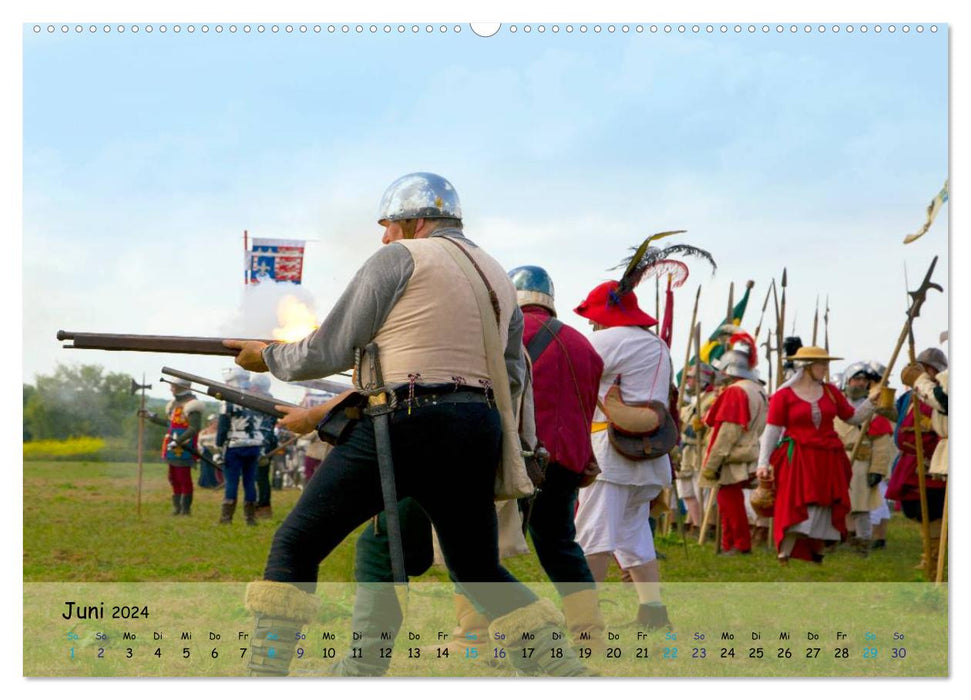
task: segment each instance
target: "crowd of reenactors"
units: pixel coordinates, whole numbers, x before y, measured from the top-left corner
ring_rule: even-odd
[[[736,319],[727,319],[701,357],[697,355],[675,375],[667,339],[634,294],[638,281],[677,254],[711,256],[684,244],[661,247],[649,244],[676,231],[658,235],[638,247],[620,278],[599,284],[572,310],[594,328],[589,339],[562,321],[550,275],[541,266],[520,266],[509,273],[464,233],[458,195],[447,180],[431,173],[412,173],[391,184],[381,201],[379,215],[384,245],[365,263],[319,328],[300,343],[226,342],[240,352],[228,382],[266,392],[269,373],[286,382],[320,378],[353,368],[359,403],[355,420],[322,443],[316,429],[334,419],[333,401],[288,410],[280,422],[225,402],[205,449],[217,456],[225,494],[218,522],[231,524],[242,484],[245,523],[271,513],[272,461],[285,435],[301,437],[304,460],[299,477],[285,459],[278,472],[303,486],[301,498],[276,531],[262,580],[249,584],[246,603],[257,619],[248,667],[256,675],[287,674],[293,649],[286,642],[316,615],[318,565],[346,536],[373,517],[357,543],[355,629],[365,632],[363,649],[335,664],[338,675],[380,675],[390,662],[376,653],[384,630],[397,634],[403,616],[392,583],[400,583],[394,548],[402,546],[406,576],[423,574],[437,550],[456,585],[456,646],[519,645],[525,632],[534,635],[535,659],[509,654],[518,671],[529,674],[584,675],[588,670],[571,645],[549,654],[566,628],[576,647],[602,649],[605,627],[596,592],[614,565],[633,586],[639,603],[633,624],[649,631],[673,626],[661,594],[657,530],[674,527],[703,542],[714,533],[720,556],[749,556],[756,547],[771,546],[781,566],[795,559],[819,564],[840,544],[859,557],[891,546],[889,500],[909,518],[930,520],[924,558],[937,560],[947,471],[947,358],[937,347],[921,351],[903,371],[904,395],[889,403],[880,382],[886,368],[877,361],[857,359],[833,375],[829,363],[845,359],[791,337],[785,341],[785,371],[771,395],[758,370],[757,343]],[[176,513],[189,514],[192,481],[185,485],[186,450],[199,448],[200,410],[186,385],[174,384],[165,446]],[[527,533],[561,604],[538,597],[500,565],[501,539]],[[497,469],[506,480],[522,465],[534,486],[520,494],[517,527],[504,529],[496,502]],[[387,473],[392,476],[395,527],[389,525]]]

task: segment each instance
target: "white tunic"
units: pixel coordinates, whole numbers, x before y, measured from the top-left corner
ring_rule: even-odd
[[[671,376],[671,361],[668,348],[658,336],[639,327],[627,326],[603,329],[592,333],[591,343],[605,363],[598,392],[601,402],[619,374],[621,394],[625,402],[634,403],[655,400],[668,405]],[[597,479],[617,484],[645,486],[656,486],[658,491],[671,483],[670,459],[667,455],[652,460],[634,461],[622,456],[610,445],[607,430],[592,434],[593,448],[601,469]],[[592,419],[596,422],[605,422],[606,417],[598,407]]]

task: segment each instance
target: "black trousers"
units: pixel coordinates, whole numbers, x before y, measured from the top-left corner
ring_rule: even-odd
[[[487,403],[442,403],[395,411],[389,418],[397,497],[412,497],[436,527],[447,566],[472,599],[493,619],[535,601],[537,597],[500,565],[493,494],[496,467],[500,459],[501,435],[499,412]],[[275,534],[264,575],[267,580],[291,582],[309,592],[315,591],[320,562],[352,531],[370,517],[384,510],[371,419],[357,421],[345,442],[333,449],[305,488],[297,504]]]

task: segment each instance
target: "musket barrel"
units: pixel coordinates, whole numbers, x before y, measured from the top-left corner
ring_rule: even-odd
[[[269,398],[207,379],[203,377],[167,367],[163,367],[160,373],[180,378],[205,387],[207,395],[222,401],[236,404],[278,418],[283,418],[286,414],[280,411],[275,407],[280,405],[298,409],[297,405],[270,397]]]
[[[64,346],[73,349],[96,349],[112,351],[163,352],[171,353],[228,356],[237,356],[238,350],[222,345],[223,337],[206,337],[116,334],[108,334],[65,331],[61,330],[56,333],[59,341],[73,341],[73,345]],[[279,341],[263,339],[255,339],[268,344]]]

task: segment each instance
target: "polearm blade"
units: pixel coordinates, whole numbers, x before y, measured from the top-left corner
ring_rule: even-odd
[[[770,286],[767,289],[766,296],[761,311],[760,318],[753,337],[757,339],[760,334],[762,324],[769,300],[775,286],[775,280],[773,279]]]
[[[824,314],[824,348],[828,355],[829,351],[829,338],[828,333],[829,313],[830,311],[828,293],[827,295],[826,302],[826,306]]]
[[[392,454],[389,419],[390,408],[387,393],[383,390],[372,394],[369,398],[366,412],[372,419],[382,494],[385,510],[392,572],[395,584],[407,584],[407,579],[395,481],[395,475]],[[368,358],[373,379],[377,386],[383,388],[384,384],[379,361],[377,344],[372,342],[366,346],[365,353]]]
[[[818,330],[819,312],[819,295],[817,294],[816,304],[814,318],[813,322],[812,345],[815,346],[817,345]]]
[[[943,288],[930,280],[939,257],[935,256],[919,288],[913,292],[907,292],[912,301],[907,312],[907,317],[889,361],[877,387],[881,390],[887,386],[895,363],[902,347],[911,331],[914,318],[918,317],[922,306],[926,298],[927,290],[934,289],[943,293]],[[867,419],[861,428],[860,434],[850,455],[850,464],[854,463],[860,448],[869,428],[871,419]]]

